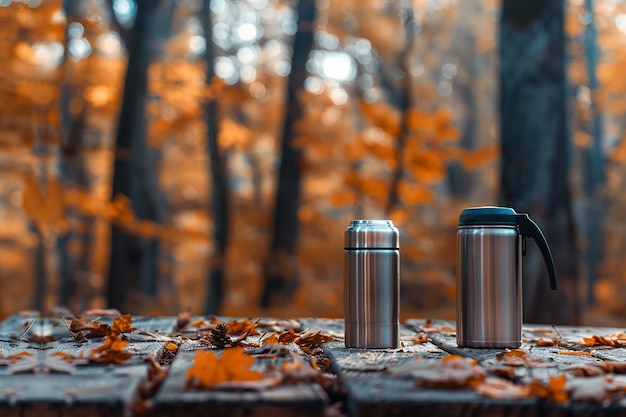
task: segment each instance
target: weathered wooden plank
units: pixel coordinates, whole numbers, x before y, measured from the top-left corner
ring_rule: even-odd
[[[510,406],[507,402],[495,407],[488,401],[469,390],[454,391],[418,388],[411,379],[393,377],[387,370],[418,359],[441,359],[449,354],[431,343],[413,343],[418,334],[406,326],[401,326],[400,338],[402,347],[394,349],[346,349],[342,340],[329,343],[323,345],[324,352],[333,362],[333,370],[337,373],[347,390],[346,407],[350,416],[380,416],[427,415],[432,416],[479,415],[483,412],[494,412],[499,407],[506,411]],[[343,328],[340,321],[313,321],[306,323],[342,334]],[[535,415],[529,402],[528,413],[516,415]],[[498,416],[511,413],[503,410]]]
[[[132,403],[136,400],[138,387],[147,377],[147,366],[143,360],[149,356],[159,357],[166,341],[157,341],[171,332],[175,325],[175,318],[136,318],[133,323],[137,330],[126,335],[131,340],[125,349],[133,355],[122,365],[100,365],[94,364],[72,365],[54,354],[60,353],[79,358],[87,359],[91,350],[102,344],[103,338],[76,340],[68,328],[70,319],[54,318],[40,319],[30,327],[23,338],[29,340],[38,340],[39,344],[20,342],[11,347],[10,355],[26,350],[32,355],[18,362],[21,372],[9,374],[9,366],[0,366],[0,415],[45,417],[104,416],[120,416],[129,415]],[[19,321],[14,319],[4,326],[13,329]],[[0,343],[0,349],[8,344]]]
[[[104,416],[109,417],[126,415],[135,396],[137,386],[147,374],[145,364],[125,366],[87,366],[78,370],[72,374],[16,374],[0,378],[0,415],[49,417]]]
[[[354,416],[399,415],[424,413],[436,416],[460,416],[471,415],[508,416],[626,415],[626,410],[619,404],[602,405],[594,404],[572,403],[562,405],[528,398],[499,400],[483,397],[470,389],[432,389],[415,386],[411,378],[406,379],[392,378],[377,371],[375,378],[365,372],[359,371],[360,366],[368,370],[372,366],[364,366],[362,356],[371,358],[373,352],[362,353],[340,348],[330,348],[329,356],[338,358],[349,354],[349,360],[335,360],[337,372],[342,378],[349,391],[349,413]],[[427,331],[429,337],[442,351],[441,356],[450,353],[476,359],[485,367],[498,366],[499,358],[507,349],[477,349],[457,348],[454,330],[454,323],[438,321],[425,326],[424,320],[409,320],[407,324],[419,331]],[[520,367],[516,377],[531,379],[546,379],[551,375],[555,375],[563,369],[574,364],[599,362],[598,358],[588,356],[568,355],[556,353],[564,347],[539,347],[523,343],[521,349],[525,351],[530,359],[549,366],[536,368],[530,366]],[[383,363],[374,369],[383,369],[387,367]]]
[[[154,414],[159,417],[183,415],[187,417],[209,415],[219,417],[258,416],[258,417],[275,415],[285,417],[323,416],[325,407],[330,403],[328,397],[319,385],[312,383],[307,383],[295,385],[282,385],[257,391],[209,390],[190,389],[186,387],[186,378],[187,370],[192,366],[198,344],[194,342],[188,342],[181,346],[177,355],[174,360],[167,378],[154,400]],[[271,360],[259,358],[255,359],[255,367],[262,369]],[[281,359],[277,358],[272,363],[278,365]]]
[[[569,342],[575,337],[581,339],[576,335],[578,330],[573,327],[574,333],[569,329],[564,327],[561,331],[551,327],[532,325],[525,325],[523,329],[521,350],[525,351],[531,359],[535,359],[545,364],[554,364],[555,370],[573,364],[598,362],[599,358],[591,356],[576,355]],[[493,364],[497,357],[510,349],[494,349],[460,348],[457,345],[455,331],[454,333],[455,323],[447,321],[434,321],[425,326],[425,320],[410,320],[406,323],[418,331],[426,331],[434,344],[449,353],[476,359],[485,364]],[[553,340],[557,343],[553,346],[537,346],[536,341],[540,339],[547,341]]]

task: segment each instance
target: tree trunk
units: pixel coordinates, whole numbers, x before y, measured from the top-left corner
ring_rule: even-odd
[[[585,193],[584,212],[582,225],[585,235],[585,242],[586,282],[587,304],[594,304],[593,288],[601,259],[602,253],[602,236],[601,231],[605,208],[603,199],[601,195],[601,188],[605,179],[605,160],[602,150],[603,129],[600,111],[598,107],[597,97],[598,81],[596,72],[597,64],[597,34],[594,21],[594,6],[593,0],[585,0],[585,12],[590,18],[589,23],[585,25],[585,52],[588,81],[591,94],[590,101],[590,117],[592,142],[590,147],[583,150],[584,154],[584,187]]]
[[[72,118],[69,105],[73,96],[70,85],[70,74],[68,73],[69,61],[67,38],[67,33],[65,33],[64,44],[64,62],[65,76],[62,87],[60,104],[61,124],[61,137],[60,170],[65,188],[77,178],[83,178],[82,173],[84,166],[79,161],[80,136],[84,127],[85,115],[84,109],[78,117]],[[59,259],[59,269],[61,281],[59,300],[59,305],[69,307],[71,300],[76,292],[77,282],[76,269],[72,267],[72,256],[70,256],[69,246],[74,234],[71,229],[70,223],[66,233],[57,237],[57,248]],[[77,14],[77,5],[75,0],[63,0],[62,5],[68,22],[75,21]]]
[[[225,265],[224,258],[229,238],[229,225],[227,175],[227,170],[225,158],[220,153],[217,140],[218,135],[217,122],[217,102],[209,99],[204,106],[207,131],[207,151],[209,156],[212,194],[214,248],[209,266],[207,291],[205,309],[205,314],[218,314],[223,301],[224,293],[224,287]],[[207,42],[205,59],[207,64],[206,81],[209,85],[215,76],[214,67],[215,54],[212,40],[212,31],[213,27],[211,17],[210,0],[204,0],[202,12],[205,36]]]
[[[577,292],[577,278],[578,274],[575,224],[573,218],[569,180],[570,152],[566,103],[564,0],[504,0],[499,35],[500,74],[501,160],[501,203],[522,212],[527,212],[542,228],[552,249],[556,265],[559,289],[556,293],[550,291],[546,269],[538,249],[532,244],[528,244],[528,253],[524,260],[524,321],[529,322],[558,323],[576,323],[579,319]]]
[[[315,0],[300,0],[297,7],[298,21],[298,29],[294,37],[291,73],[288,79],[287,88],[286,116],[284,124],[281,150],[282,156],[278,176],[278,186],[274,209],[273,236],[269,258],[264,269],[264,288],[260,303],[263,308],[277,303],[289,301],[293,296],[298,285],[296,262],[296,249],[299,232],[298,212],[301,182],[301,168],[300,164],[301,152],[292,145],[295,138],[294,125],[302,116],[302,106],[297,97],[297,93],[303,86],[307,75],[306,64],[314,42],[314,24],[317,12]]]
[[[414,12],[411,4],[408,4],[402,12],[404,28],[406,33],[406,44],[399,58],[399,66],[404,74],[400,89],[397,93],[398,101],[398,109],[402,118],[399,134],[396,140],[396,145],[395,154],[397,165],[392,174],[387,204],[385,212],[388,216],[394,208],[400,204],[399,186],[404,174],[404,153],[409,132],[408,121],[409,111],[411,107],[412,81],[410,74],[409,65],[408,61],[412,51],[416,34],[414,27]]]
[[[154,1],[137,2],[137,12],[128,47],[128,60],[123,93],[123,99],[117,131],[112,191],[113,198],[123,195],[129,197],[138,218],[153,220],[157,219],[158,204],[154,200],[155,190],[149,190],[156,173],[150,172],[152,167],[146,163],[144,101],[147,91],[147,76],[150,54],[151,23],[154,19],[158,2]],[[127,292],[146,286],[146,280],[156,280],[156,253],[158,253],[158,244],[155,239],[143,241],[113,223],[111,234],[111,248],[107,294],[109,306],[127,311],[131,307],[127,305]],[[150,259],[151,264],[143,263]]]

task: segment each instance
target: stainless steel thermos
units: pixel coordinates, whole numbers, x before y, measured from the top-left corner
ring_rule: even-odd
[[[386,348],[399,347],[399,233],[391,220],[352,220],[345,231],[344,296],[345,330],[345,347],[366,348]]]
[[[476,207],[463,210],[460,217],[457,239],[457,344],[462,347],[487,348],[515,348],[521,346],[522,318],[522,257],[525,253],[525,237],[532,237],[541,251],[548,270],[551,288],[556,291],[556,276],[553,258],[544,235],[535,222],[530,219],[527,214],[516,213],[514,209],[503,207]]]

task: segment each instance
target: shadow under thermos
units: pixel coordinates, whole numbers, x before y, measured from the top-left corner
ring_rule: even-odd
[[[525,238],[530,237],[535,241],[542,253],[548,272],[552,290],[556,290],[556,275],[554,263],[548,244],[542,232],[535,222],[527,214],[517,213],[513,208],[488,206],[464,209],[461,213],[457,235],[457,344],[461,347],[484,348],[518,348],[521,344],[523,312],[522,295],[522,258],[525,253]]]
[[[361,348],[393,348],[399,346],[399,233],[391,220],[352,220],[345,231],[344,278],[344,309],[345,343],[346,347]]]

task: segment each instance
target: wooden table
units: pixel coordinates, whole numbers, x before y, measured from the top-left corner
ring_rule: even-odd
[[[247,354],[254,356],[253,369],[264,373],[267,379],[255,386],[236,385],[226,388],[194,388],[189,386],[187,374],[199,350],[221,353],[225,350],[212,345],[207,337],[212,330],[200,329],[208,323],[240,321],[244,319],[192,317],[185,326],[175,317],[134,317],[132,325],[136,330],[123,333],[120,338],[129,342],[124,349],[131,356],[122,363],[97,364],[90,361],[91,351],[103,343],[103,337],[85,338],[70,330],[72,317],[42,317],[24,312],[0,322],[0,416],[230,416],[402,416],[626,416],[626,341],[621,329],[553,326],[524,326],[524,342],[520,350],[457,348],[454,336],[454,322],[409,319],[401,328],[401,348],[374,350],[345,348],[342,338],[343,324],[341,320],[311,318],[294,320],[253,319],[260,334],[244,337],[232,335],[229,340],[239,339]],[[333,341],[309,345],[263,343],[270,334],[302,335],[305,329],[321,329],[320,335],[333,336]],[[294,361],[307,365],[291,383],[281,368]],[[98,323],[112,324],[114,317],[91,318]],[[281,375],[278,383],[269,383],[271,375]]]

